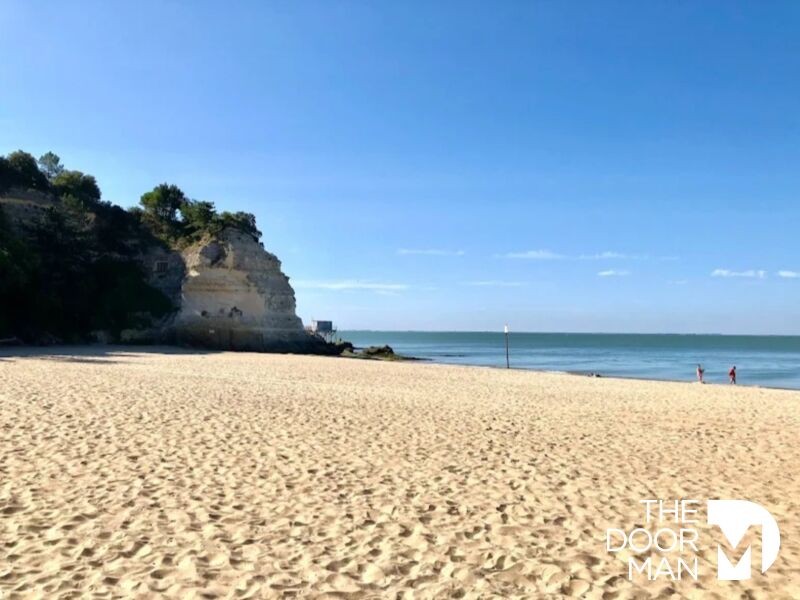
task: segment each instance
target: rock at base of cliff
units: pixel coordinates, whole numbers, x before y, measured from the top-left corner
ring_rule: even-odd
[[[172,331],[172,337],[177,345],[232,351],[270,352],[288,353],[333,355],[342,353],[340,348],[334,344],[329,343],[319,337],[301,331],[296,333],[282,332],[276,332],[272,330],[259,330],[251,328],[226,328],[222,329],[190,327],[184,325]]]

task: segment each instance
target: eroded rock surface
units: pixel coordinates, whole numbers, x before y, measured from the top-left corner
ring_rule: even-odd
[[[264,249],[251,235],[228,228],[214,239],[204,241],[185,250],[182,254],[186,270],[181,292],[180,308],[172,325],[178,342],[217,348],[243,350],[268,350],[305,351],[318,340],[304,331],[302,323],[295,313],[296,306],[294,292],[278,258]]]

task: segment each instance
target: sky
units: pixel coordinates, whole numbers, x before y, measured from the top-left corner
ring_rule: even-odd
[[[800,2],[769,2],[366,2],[53,2],[0,0],[0,154],[22,148],[37,156],[52,149],[66,165],[96,175],[105,200],[132,207],[144,192],[164,181],[180,186],[191,198],[214,201],[219,209],[251,211],[257,216],[265,247],[279,256],[295,290],[301,318],[332,319],[341,329],[476,330],[558,331],[800,334]]]

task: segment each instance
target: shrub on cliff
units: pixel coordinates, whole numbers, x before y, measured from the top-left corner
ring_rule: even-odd
[[[14,176],[13,171],[6,157],[4,156],[0,156],[0,194],[11,187]]]
[[[101,192],[94,177],[75,170],[63,171],[54,176],[52,180],[52,188],[62,199],[67,196],[74,198],[83,204],[87,207],[91,207],[99,202],[101,197]]]
[[[260,240],[262,233],[257,229],[255,216],[251,213],[239,211],[232,213],[226,211],[217,216],[214,222],[217,232],[225,228],[231,228],[236,229],[252,236],[256,240]]]
[[[180,206],[180,210],[182,221],[183,235],[192,239],[198,239],[212,228],[214,221],[217,217],[215,207],[212,202],[200,201],[194,201],[186,199]]]
[[[0,208],[0,338],[13,336],[19,333],[14,325],[20,323],[21,316],[20,311],[25,307],[34,291],[32,284],[32,276],[35,266],[35,261],[34,257],[25,244],[13,235],[1,207]]]
[[[257,229],[255,215],[245,212],[227,212],[217,213],[215,205],[211,202],[188,199],[181,189],[174,185],[164,183],[157,186],[152,190],[142,195],[139,210],[132,209],[131,213],[139,217],[159,237],[170,244],[184,246],[200,239],[206,235],[214,235],[226,228],[233,228],[253,236],[257,241],[261,236],[261,232]]]
[[[186,200],[184,193],[177,186],[163,183],[141,196],[140,201],[144,223],[152,229],[156,235],[170,242],[177,240],[180,236],[181,224],[177,217],[177,213],[181,206]]]
[[[64,167],[61,163],[60,157],[54,153],[49,151],[43,155],[38,160],[38,166],[42,173],[51,181],[60,174],[64,172]]]
[[[141,326],[146,315],[159,318],[171,310],[171,303],[163,294],[148,285],[141,268],[134,258],[111,252],[85,223],[81,216],[62,207],[46,209],[41,219],[28,227],[25,241],[16,237],[6,228],[0,236],[0,337],[16,336],[28,341],[54,337],[66,341],[82,341],[93,330],[104,330],[117,334],[123,329]]]
[[[50,191],[50,185],[48,179],[39,169],[37,162],[32,155],[21,150],[18,150],[7,155],[0,163],[0,192],[12,187],[21,187],[27,189],[34,189],[42,191]]]
[[[92,264],[91,277],[95,285],[96,293],[90,324],[91,330],[106,330],[118,335],[124,329],[147,328],[151,317],[159,318],[171,312],[173,307],[168,298],[145,282],[140,264],[130,260],[120,260],[107,257],[102,257]]]

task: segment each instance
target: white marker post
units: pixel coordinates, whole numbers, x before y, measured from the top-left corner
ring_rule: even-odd
[[[504,327],[505,340],[506,354],[507,369],[511,368],[510,367],[509,352],[509,326],[506,324]]]

